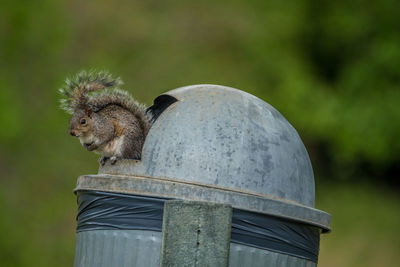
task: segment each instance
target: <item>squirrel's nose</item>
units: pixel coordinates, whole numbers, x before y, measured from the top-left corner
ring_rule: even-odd
[[[77,136],[77,134],[75,130],[69,130],[70,135],[75,136]]]

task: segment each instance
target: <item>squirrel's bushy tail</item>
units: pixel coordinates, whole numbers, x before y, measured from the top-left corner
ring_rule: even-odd
[[[76,109],[85,109],[89,107],[89,103],[91,99],[90,93],[93,92],[104,89],[119,86],[123,84],[122,80],[119,78],[114,78],[106,71],[101,71],[97,72],[93,70],[89,71],[82,71],[75,76],[71,78],[67,78],[65,82],[65,86],[59,89],[58,91],[66,97],[60,100],[61,104],[61,108],[70,114],[73,114]]]

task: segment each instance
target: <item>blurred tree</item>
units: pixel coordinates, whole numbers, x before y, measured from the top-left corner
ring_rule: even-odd
[[[329,152],[334,159],[334,165],[345,167],[353,166],[366,175],[376,175],[384,169],[389,170],[399,165],[400,145],[397,139],[400,133],[400,104],[400,39],[398,33],[398,25],[400,25],[400,16],[398,16],[399,2],[390,0],[372,2],[367,5],[361,1],[308,1],[305,14],[309,25],[303,32],[302,50],[304,51],[306,60],[311,63],[311,70],[317,84],[316,90],[323,88],[327,91],[323,97],[319,99],[319,106],[324,106],[328,98],[334,98],[330,113],[334,120],[325,120],[326,117],[321,117],[318,123],[310,128],[317,128],[318,137],[315,136],[311,139],[320,139],[329,144]],[[329,121],[332,125],[327,125],[324,121]],[[366,169],[367,173],[362,170],[369,165]]]

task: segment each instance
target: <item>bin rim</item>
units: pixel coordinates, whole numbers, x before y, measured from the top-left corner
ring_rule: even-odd
[[[278,198],[271,195],[263,195],[245,191],[206,184],[188,182],[165,177],[149,177],[138,175],[129,175],[105,173],[101,173],[94,175],[83,175],[78,177],[77,185],[73,192],[87,190],[123,193],[153,197],[212,202],[228,204],[235,208],[244,210],[273,216],[314,226],[320,228],[322,233],[327,233],[331,231],[330,225],[331,215],[323,211],[297,203],[293,201]]]

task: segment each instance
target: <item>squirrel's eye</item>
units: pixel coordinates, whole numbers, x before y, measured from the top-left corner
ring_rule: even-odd
[[[85,119],[81,119],[80,123],[83,125],[84,124],[86,124],[86,120]]]

